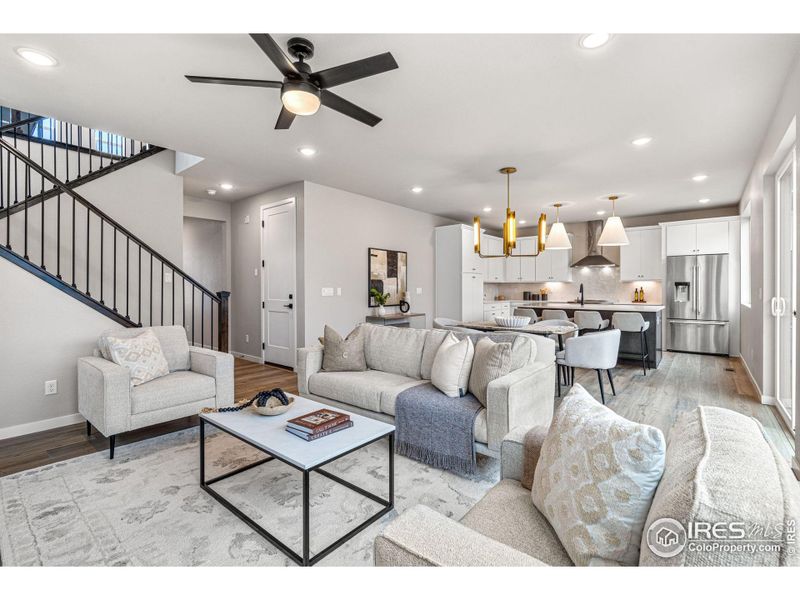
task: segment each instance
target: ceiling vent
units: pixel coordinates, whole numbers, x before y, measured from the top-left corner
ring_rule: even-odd
[[[618,265],[602,255],[602,250],[599,250],[597,245],[603,226],[603,220],[594,220],[587,223],[588,236],[587,237],[588,255],[572,264],[571,267],[588,267],[592,268],[611,267],[617,267]]]

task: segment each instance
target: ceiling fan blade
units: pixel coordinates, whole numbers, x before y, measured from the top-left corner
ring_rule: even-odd
[[[275,129],[289,129],[296,115],[288,110],[284,107],[282,108],[275,126]]]
[[[378,124],[383,119],[327,90],[322,90],[321,95],[321,103],[325,106],[332,109],[372,127]]]
[[[185,77],[190,81],[196,83],[221,84],[239,86],[259,87],[266,88],[278,88],[282,87],[282,82],[275,81],[248,79],[219,77],[208,77],[202,76],[186,75]]]
[[[257,43],[262,50],[275,65],[284,76],[291,77],[299,76],[299,72],[277,43],[269,34],[261,33],[257,34],[250,34],[251,38]]]
[[[391,53],[387,52],[382,54],[323,70],[313,74],[313,78],[317,79],[323,88],[328,88],[378,74],[398,68],[397,64]]]

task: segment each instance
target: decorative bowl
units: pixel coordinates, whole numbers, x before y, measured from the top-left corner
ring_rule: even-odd
[[[532,317],[526,316],[510,316],[508,317],[495,317],[496,324],[502,327],[517,328],[526,327],[529,323]]]
[[[268,399],[267,403],[263,406],[258,406],[254,403],[252,406],[253,410],[263,416],[276,416],[287,412],[294,402],[294,398],[290,396],[288,398],[289,402],[287,405],[283,405],[279,399],[273,396]]]

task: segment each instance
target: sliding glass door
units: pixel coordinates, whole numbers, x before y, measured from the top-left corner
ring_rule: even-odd
[[[796,231],[796,151],[793,149],[776,175],[775,197],[776,239],[776,294],[772,301],[772,313],[775,322],[776,342],[776,399],[779,410],[794,432],[797,411],[795,370],[796,366],[796,321],[797,307],[795,290],[796,286],[797,261],[795,249]]]

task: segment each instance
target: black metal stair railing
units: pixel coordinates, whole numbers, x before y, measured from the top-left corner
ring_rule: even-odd
[[[41,117],[29,116],[12,124],[0,126],[0,255],[125,326],[183,325],[191,344],[228,351],[228,292],[213,293],[136,236],[121,224],[85,199],[74,187],[93,177],[152,154],[156,147],[112,134],[90,135],[91,143],[87,146],[80,131],[87,129],[61,123],[59,135],[48,134]],[[71,139],[68,129],[78,132],[77,139]],[[99,150],[94,142],[102,138],[104,145]],[[46,159],[47,151],[52,151],[52,162]],[[70,180],[63,182],[56,173]]]

